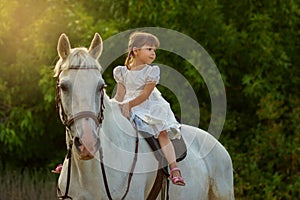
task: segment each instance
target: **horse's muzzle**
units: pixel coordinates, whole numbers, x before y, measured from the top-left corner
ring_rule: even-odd
[[[94,158],[94,154],[89,151],[81,141],[79,137],[75,137],[74,142],[76,149],[80,159],[83,160],[89,160]]]

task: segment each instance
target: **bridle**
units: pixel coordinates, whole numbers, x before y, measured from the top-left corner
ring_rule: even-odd
[[[104,89],[106,86],[105,84],[101,87],[100,92],[100,109],[98,115],[90,111],[82,111],[77,113],[70,117],[66,115],[62,102],[59,84],[60,83],[59,76],[62,71],[58,74],[56,89],[56,108],[60,111],[61,119],[63,124],[66,128],[68,134],[71,135],[70,133],[72,124],[77,120],[85,118],[90,118],[94,120],[98,128],[102,128],[102,124],[104,117],[103,113],[105,108],[104,103]],[[59,199],[72,199],[72,197],[68,196],[69,189],[70,185],[71,171],[71,163],[72,151],[73,139],[71,139],[68,145],[68,149],[66,158],[68,160],[67,182],[64,196],[58,186],[57,188],[57,195]],[[123,200],[127,196],[129,189],[134,170],[137,162],[138,146],[139,139],[138,138],[138,131],[136,131],[136,137],[135,154],[131,168],[128,178],[127,187],[125,193],[121,199]],[[109,200],[113,200],[112,199],[109,188],[106,174],[103,159],[103,151],[100,142],[99,154],[100,152],[100,160],[102,175],[107,196]],[[93,69],[99,69],[97,68],[84,68],[72,67],[68,69],[82,70]]]
[[[57,195],[59,199],[72,199],[68,194],[69,189],[70,185],[71,171],[71,161],[72,153],[73,139],[70,132],[71,132],[71,127],[73,123],[77,120],[85,118],[89,118],[93,119],[97,126],[97,127],[101,127],[104,117],[103,113],[104,111],[104,92],[105,84],[100,90],[100,110],[98,114],[93,113],[95,112],[87,111],[82,111],[75,114],[69,117],[67,115],[64,109],[64,108],[61,97],[60,80],[60,75],[62,72],[61,70],[58,75],[58,77],[56,85],[56,107],[59,112],[60,112],[61,120],[63,124],[66,128],[67,133],[71,139],[68,142],[67,152],[66,159],[69,159],[68,160],[67,183],[65,193],[63,196],[58,186],[57,189]],[[74,69],[78,70],[87,69],[89,69],[87,68],[70,67],[69,69]],[[91,69],[97,69],[98,71],[98,68],[90,68]]]
[[[61,119],[63,124],[69,131],[70,129],[72,124],[77,120],[84,118],[90,118],[94,120],[97,126],[101,126],[104,118],[103,111],[104,113],[104,105],[103,101],[104,97],[104,90],[106,86],[105,84],[101,87],[100,92],[100,110],[98,114],[97,115],[93,112],[89,111],[82,111],[68,118],[67,114],[66,114],[62,103],[60,90],[59,85],[60,81],[59,76],[60,75],[62,71],[61,71],[58,76],[56,87],[56,106],[59,111],[60,109]],[[88,68],[68,68],[70,69],[83,70],[87,70]],[[89,68],[91,69],[99,69],[97,68]]]

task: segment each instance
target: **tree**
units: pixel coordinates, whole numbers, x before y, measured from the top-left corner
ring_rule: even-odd
[[[299,86],[300,82],[299,55],[299,18],[299,1],[270,0],[260,1],[231,1],[227,0],[217,1],[201,0],[191,1],[185,0],[179,1],[173,0],[155,1],[147,0],[133,1],[98,0],[90,1],[60,1],[56,0],[42,1],[25,0],[21,3],[16,0],[0,0],[0,93],[0,145],[4,147],[0,154],[1,162],[11,166],[31,165],[40,166],[53,165],[60,161],[64,153],[64,129],[59,121],[55,108],[55,81],[51,70],[57,59],[56,46],[59,35],[63,32],[67,33],[74,46],[87,46],[95,32],[99,32],[104,40],[120,32],[135,28],[146,27],[161,27],[178,31],[192,38],[204,47],[214,60],[222,76],[226,88],[227,102],[227,113],[226,120],[220,140],[228,150],[232,157],[235,170],[235,183],[236,197],[246,199],[289,199],[299,196],[299,158]],[[186,77],[197,94],[201,109],[200,125],[202,129],[207,129],[211,115],[211,106],[210,97],[204,81],[187,61],[170,52],[159,50],[158,62],[172,67]],[[125,58],[121,57],[113,62],[103,74],[108,86],[108,91],[112,91],[114,84],[111,71],[114,66],[123,63]],[[177,114],[181,114],[176,97],[165,88],[161,87],[163,94],[167,97]],[[45,144],[52,150],[44,149]]]

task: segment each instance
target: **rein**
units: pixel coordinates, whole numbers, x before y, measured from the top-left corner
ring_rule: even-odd
[[[63,124],[66,128],[68,133],[70,134],[71,126],[76,120],[84,118],[90,118],[95,121],[97,126],[101,128],[104,117],[103,113],[105,108],[104,105],[104,85],[101,89],[100,110],[97,116],[94,112],[88,111],[83,111],[76,114],[69,118],[69,119],[64,110],[61,98],[59,86],[59,77],[57,81],[56,92],[56,106],[58,110],[60,109],[62,121]],[[57,187],[57,195],[59,199],[73,199],[68,194],[70,186],[71,172],[71,162],[73,141],[71,140],[69,144],[67,155],[66,157],[69,161],[68,160],[67,182],[64,196],[63,196],[59,187]],[[130,172],[128,176],[127,187],[125,192],[121,199],[124,200],[127,195],[129,191],[130,186],[134,170],[137,162],[138,146],[139,141],[138,136],[138,130],[136,129],[135,155],[133,161]],[[103,151],[100,142],[99,154],[100,152],[100,161],[102,173],[103,180],[107,196],[108,196],[109,200],[113,200],[109,188],[105,168],[103,158]],[[74,68],[79,70],[80,68]]]
[[[122,200],[124,200],[128,193],[130,186],[134,170],[136,165],[138,152],[138,145],[139,141],[138,136],[138,131],[136,128],[136,135],[135,150],[135,154],[131,168],[128,178],[126,191],[125,192],[121,199]],[[100,161],[102,173],[104,183],[106,192],[107,195],[109,200],[113,200],[111,196],[109,188],[106,174],[103,159],[103,153],[101,145],[99,150],[100,154]]]
[[[67,179],[67,181],[66,190],[64,195],[63,196],[59,187],[57,187],[57,195],[59,199],[72,199],[72,197],[68,196],[68,194],[70,183],[71,166],[71,162],[72,150],[71,152],[72,148],[72,143],[71,143],[68,149],[67,156],[65,157],[69,160],[68,164]]]

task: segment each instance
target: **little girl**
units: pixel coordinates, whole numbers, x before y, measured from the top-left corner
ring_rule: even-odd
[[[125,62],[125,66],[117,66],[113,71],[114,77],[117,83],[117,91],[114,98],[118,101],[123,115],[136,125],[136,127],[139,131],[143,131],[149,133],[158,139],[160,145],[169,165],[170,171],[170,178],[174,184],[184,186],[185,182],[181,175],[179,168],[177,166],[175,153],[173,145],[169,139],[179,138],[181,137],[180,130],[179,131],[180,125],[176,120],[168,102],[162,97],[156,86],[160,77],[160,71],[159,67],[155,65],[153,66],[149,65],[156,59],[156,49],[159,45],[159,41],[157,37],[149,33],[141,32],[136,32],[130,35],[128,47],[128,55]]]

